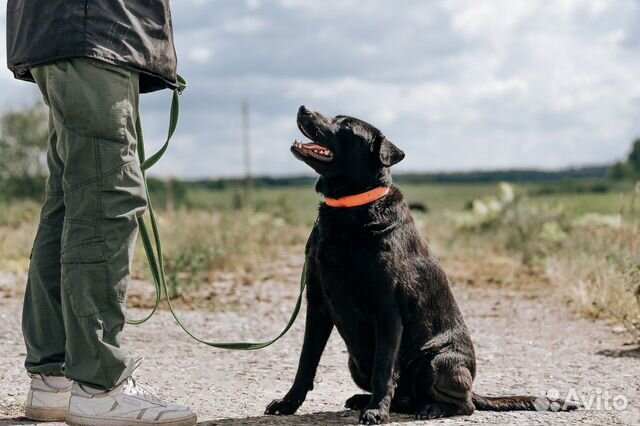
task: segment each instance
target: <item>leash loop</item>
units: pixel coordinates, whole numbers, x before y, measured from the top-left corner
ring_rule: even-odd
[[[308,250],[305,248],[305,261],[300,280],[299,295],[293,312],[286,326],[275,338],[262,342],[219,342],[207,341],[198,337],[187,327],[182,322],[175,311],[171,302],[165,275],[163,253],[158,224],[149,193],[146,177],[146,171],[159,161],[167,150],[177,127],[180,112],[179,97],[187,87],[187,81],[177,74],[177,85],[173,92],[170,112],[169,125],[166,141],[160,149],[150,157],[146,159],[142,126],[139,109],[137,113],[136,122],[136,130],[138,142],[137,152],[145,184],[151,233],[149,231],[143,217],[139,217],[137,221],[139,226],[141,239],[150,268],[155,288],[156,297],[152,309],[148,315],[140,319],[127,319],[128,324],[139,325],[145,323],[157,312],[163,295],[175,321],[191,338],[205,345],[221,349],[238,350],[255,350],[264,348],[273,344],[285,335],[293,325],[300,311],[306,282],[307,260]]]

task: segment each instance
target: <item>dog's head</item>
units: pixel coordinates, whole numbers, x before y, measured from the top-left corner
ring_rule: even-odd
[[[391,180],[389,168],[403,159],[405,154],[385,137],[377,128],[359,119],[347,116],[328,117],[301,106],[298,111],[297,122],[299,129],[312,142],[304,143],[295,141],[290,149],[296,157],[311,167],[320,175],[317,190],[327,196],[342,196],[364,191],[380,185],[388,186]]]

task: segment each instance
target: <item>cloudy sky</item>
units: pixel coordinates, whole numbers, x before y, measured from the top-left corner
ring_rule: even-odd
[[[155,174],[193,178],[241,175],[243,171],[240,105],[244,98],[251,104],[253,167],[256,174],[289,175],[309,172],[288,153],[291,140],[300,136],[295,124],[295,113],[301,103],[330,115],[347,114],[372,122],[408,154],[396,169],[404,171],[441,171],[525,167],[554,168],[614,161],[625,156],[633,138],[640,135],[640,2],[633,0],[486,0],[480,1],[366,0],[174,0],[173,14],[180,73],[189,80],[190,87],[182,97],[182,116],[176,138],[165,159],[155,167]],[[143,96],[142,110],[148,144],[158,147],[165,132],[170,96],[168,92]],[[0,110],[32,102],[39,98],[33,86],[12,80],[10,72],[0,71]],[[1,0],[0,60],[5,63],[4,34],[5,0]]]

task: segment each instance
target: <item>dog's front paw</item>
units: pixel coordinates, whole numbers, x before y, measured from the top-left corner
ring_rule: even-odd
[[[356,394],[346,400],[345,404],[345,408],[352,410],[356,410],[360,411],[367,407],[371,401],[372,395],[370,394]]]
[[[270,415],[291,415],[295,413],[302,403],[302,401],[295,401],[286,397],[279,400],[275,400],[270,403],[265,410],[265,414]]]
[[[428,403],[420,410],[414,415],[417,420],[422,420],[433,419],[452,416],[455,412],[451,409],[450,405],[441,403]]]
[[[373,425],[387,423],[389,422],[389,415],[388,411],[386,411],[379,409],[367,409],[362,412],[360,416],[360,424],[369,425]]]

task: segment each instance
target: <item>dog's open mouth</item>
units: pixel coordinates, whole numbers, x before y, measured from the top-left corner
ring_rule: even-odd
[[[333,152],[327,148],[323,146],[313,142],[309,143],[302,143],[296,140],[295,140],[292,147],[294,149],[300,154],[304,156],[313,158],[317,160],[325,162],[329,162],[333,160]]]

